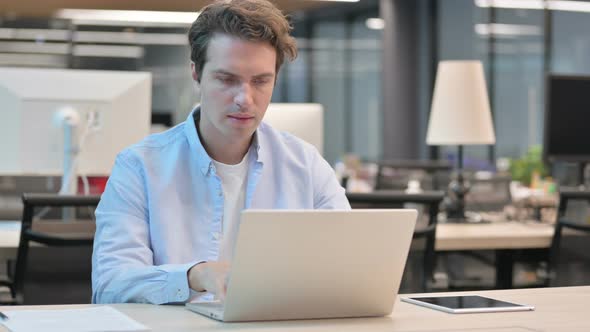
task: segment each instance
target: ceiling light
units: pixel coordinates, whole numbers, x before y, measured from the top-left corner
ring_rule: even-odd
[[[490,7],[501,8],[528,9],[544,9],[544,0],[475,0],[475,5],[479,7],[486,8]]]
[[[542,34],[542,30],[539,26],[531,25],[504,24],[476,24],[474,28],[475,32],[479,35],[483,35],[485,36],[490,35],[513,36],[537,36]]]
[[[590,2],[572,1],[548,1],[548,5],[549,9],[556,10],[567,11],[586,12],[590,12]]]
[[[486,8],[493,7],[498,8],[521,9],[534,9],[541,10],[546,8],[552,10],[579,12],[590,12],[590,2],[557,0],[549,0],[545,1],[539,0],[474,0],[475,5],[482,8]]]
[[[383,30],[385,26],[385,22],[383,19],[379,18],[368,18],[365,23],[367,27],[367,28],[375,30]]]
[[[143,25],[151,24],[162,25],[191,25],[198,16],[199,12],[182,12],[160,11],[115,10],[68,9],[62,9],[57,11],[55,16],[59,18],[72,20],[76,24],[113,25],[120,24]]]

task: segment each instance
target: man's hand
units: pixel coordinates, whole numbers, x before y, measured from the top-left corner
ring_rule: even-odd
[[[206,291],[215,294],[222,302],[225,298],[230,267],[229,262],[203,262],[195,265],[189,269],[188,274],[189,287],[194,290],[199,292]]]

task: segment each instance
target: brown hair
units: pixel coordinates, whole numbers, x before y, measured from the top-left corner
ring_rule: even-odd
[[[204,8],[189,30],[188,37],[191,50],[191,59],[194,63],[198,73],[199,81],[207,58],[207,49],[210,41],[215,33],[223,33],[238,37],[245,40],[269,42],[275,49],[277,54],[275,68],[277,74],[286,57],[291,61],[295,59],[297,55],[296,41],[290,34],[292,28],[283,13],[268,0],[226,0],[224,1],[216,1]]]

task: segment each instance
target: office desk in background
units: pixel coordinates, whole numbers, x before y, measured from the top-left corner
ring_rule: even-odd
[[[530,222],[496,222],[487,224],[451,224],[439,223],[437,227],[435,249],[440,252],[459,251],[496,250],[496,289],[512,289],[513,264],[514,266],[513,255],[515,250],[530,249],[549,249],[554,231],[553,225]],[[20,221],[1,221],[0,226],[0,262],[15,258],[18,246],[20,233]]]
[[[498,249],[522,249],[549,248],[554,230],[554,225],[536,223],[504,222],[484,224],[452,224],[440,223],[437,227],[436,243],[435,247],[437,251],[477,250]],[[1,257],[9,256],[14,257],[18,246],[20,233],[20,221],[0,221],[0,253]]]
[[[538,331],[552,331],[585,332],[590,331],[590,319],[588,319],[588,309],[590,305],[590,286],[574,287],[468,292],[461,292],[470,295],[476,294],[535,306],[535,311],[523,312],[468,314],[454,315],[402,302],[398,298],[391,316],[374,318],[359,318],[240,323],[221,323],[202,316],[177,305],[117,304],[112,306],[156,332],[165,331],[185,332],[192,331],[262,331],[270,332],[279,331],[402,331],[408,332],[433,331],[523,332]],[[40,306],[0,307],[1,311],[29,309],[51,309],[84,307],[82,304],[77,306]],[[2,325],[0,331],[7,331]],[[446,292],[438,295],[451,295]],[[452,295],[460,294],[456,292]]]
[[[16,258],[17,249],[20,241],[20,237],[21,221],[0,221],[0,263],[4,262],[9,259],[13,259]]]
[[[513,285],[513,273],[515,252],[523,250],[549,249],[554,232],[554,226],[532,221],[526,222],[496,222],[484,224],[452,224],[438,223],[435,248],[437,252],[491,250],[495,250],[495,264],[496,274],[495,289],[511,289]]]
[[[439,223],[437,227],[436,245],[435,250],[440,251],[481,250],[514,249],[538,249],[547,248],[550,246],[554,230],[554,225],[547,224],[536,222],[495,222],[493,223],[471,224],[461,224]]]

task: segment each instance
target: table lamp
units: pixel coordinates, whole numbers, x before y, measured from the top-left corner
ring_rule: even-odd
[[[426,139],[427,145],[458,145],[457,177],[449,184],[449,198],[445,205],[448,221],[467,221],[465,210],[465,196],[468,192],[469,188],[463,177],[463,145],[486,145],[496,143],[483,67],[480,61],[441,61],[438,67]]]

